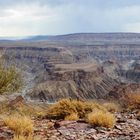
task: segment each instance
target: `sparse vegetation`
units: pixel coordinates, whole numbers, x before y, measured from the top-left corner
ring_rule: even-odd
[[[4,67],[4,64],[0,62],[0,94],[2,94],[6,92],[13,92],[19,90],[22,85],[21,74],[17,71],[15,67],[13,66],[6,68],[8,67]]]
[[[110,112],[117,112],[121,109],[120,108],[119,104],[112,102],[107,102],[102,105]]]
[[[76,121],[80,118],[79,117],[77,113],[73,113],[65,117],[65,120],[74,121]]]
[[[103,111],[106,111],[106,109],[102,106],[97,103],[93,102],[86,102],[74,100],[67,99],[63,99],[54,104],[49,107],[48,106],[47,113],[47,118],[56,119],[65,119],[66,116],[71,116],[71,114],[77,114],[79,118],[85,118],[87,114],[91,112],[95,109],[99,109]]]
[[[4,114],[9,112],[10,111],[8,105],[7,107],[8,103],[7,102],[9,101],[2,101],[4,102],[0,102],[0,114]]]
[[[125,95],[124,101],[122,102],[124,102],[126,107],[130,110],[136,109],[140,109],[140,92],[135,92],[131,93],[128,93],[126,97]]]
[[[89,113],[87,119],[88,123],[96,127],[96,126],[100,126],[99,127],[101,126],[103,127],[112,128],[115,124],[115,119],[114,115],[108,112],[104,112],[100,110],[99,110]]]
[[[22,116],[25,116],[39,118],[43,118],[46,114],[46,109],[47,105],[45,106],[44,104],[44,106],[32,104],[28,105],[30,104],[26,105],[28,104],[20,104],[20,106],[18,105],[17,107],[16,105],[14,106],[10,105],[8,101],[3,101],[5,102],[0,102],[0,115],[13,115],[18,114]]]
[[[26,116],[16,115],[13,115],[9,116],[4,116],[3,119],[4,122],[6,126],[7,126],[16,133],[14,134],[18,136],[22,135],[25,136],[23,135],[27,136],[31,135],[33,132],[33,122],[30,118]]]
[[[40,118],[45,116],[46,112],[45,110],[46,110],[44,106],[44,108],[40,106],[34,105],[24,105],[22,106],[21,106],[15,109],[15,111],[21,115],[26,116],[32,117],[36,117],[36,118],[40,117]]]

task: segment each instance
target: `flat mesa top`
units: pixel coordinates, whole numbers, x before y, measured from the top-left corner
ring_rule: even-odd
[[[80,63],[66,64],[59,64],[55,65],[56,70],[57,69],[60,69],[61,73],[62,71],[66,71],[81,70],[88,71],[92,71],[96,70],[98,66],[97,65],[95,62],[90,62],[92,63]]]

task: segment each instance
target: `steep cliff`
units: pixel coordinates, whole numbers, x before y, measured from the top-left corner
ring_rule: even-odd
[[[104,98],[113,88],[115,86],[119,84],[118,81],[107,75],[104,71],[102,67],[91,63],[92,64],[72,64],[62,65],[56,66],[56,68],[53,73],[49,73],[49,80],[36,86],[32,92],[28,94],[31,98],[32,99],[39,99],[45,101],[52,101],[57,100],[61,98],[66,98],[66,97],[78,99],[82,99],[80,100],[87,99]]]

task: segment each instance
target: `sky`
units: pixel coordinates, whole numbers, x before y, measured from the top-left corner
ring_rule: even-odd
[[[99,32],[140,32],[140,0],[0,0],[0,36],[17,36],[44,35],[57,35],[62,34],[92,32],[94,33]]]

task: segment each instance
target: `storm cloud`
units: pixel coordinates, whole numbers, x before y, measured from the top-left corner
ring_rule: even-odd
[[[40,35],[38,34],[46,35],[50,35],[63,34],[79,32],[140,32],[140,0],[0,0],[0,36],[19,36]]]

